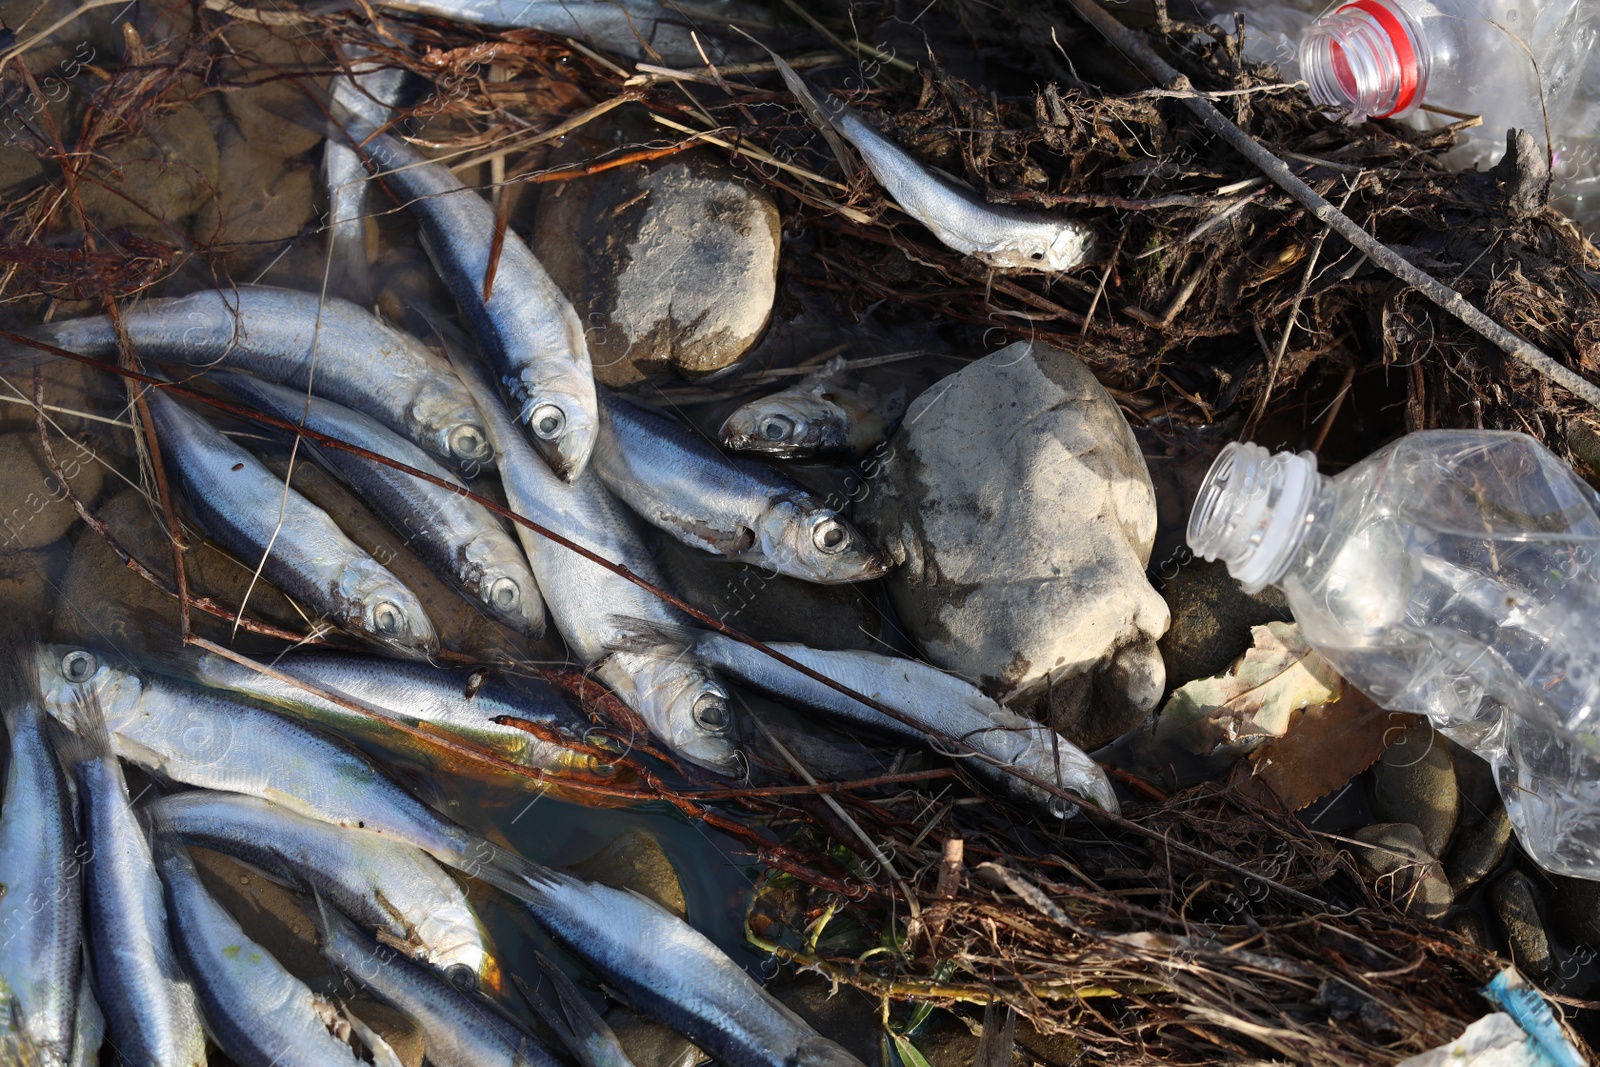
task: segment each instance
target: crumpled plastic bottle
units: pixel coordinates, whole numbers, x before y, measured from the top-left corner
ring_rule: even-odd
[[[1384,707],[1427,715],[1441,732],[1491,761],[1510,818],[1528,855],[1552,872],[1600,880],[1600,496],[1554,455],[1526,434],[1495,431],[1429,431],[1409,434],[1334,478],[1318,474],[1312,453],[1272,455],[1256,444],[1228,445],[1209,472],[1188,525],[1189,546],[1207,560],[1220,558],[1250,592],[1275,584],[1284,591],[1304,637],[1351,682]]]

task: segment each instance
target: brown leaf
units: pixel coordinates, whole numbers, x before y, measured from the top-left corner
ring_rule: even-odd
[[[1339,701],[1310,707],[1294,714],[1284,735],[1261,743],[1239,767],[1248,769],[1240,787],[1244,793],[1262,801],[1281,803],[1286,810],[1297,811],[1346,784],[1374,763],[1420,717],[1381,708],[1348,683]]]

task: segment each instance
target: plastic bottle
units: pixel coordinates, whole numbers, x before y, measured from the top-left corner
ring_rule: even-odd
[[[1425,104],[1483,118],[1482,126],[1469,130],[1454,164],[1492,163],[1502,153],[1508,128],[1525,129],[1544,145],[1547,114],[1550,134],[1558,148],[1565,139],[1590,133],[1567,124],[1577,96],[1575,91],[1592,52],[1600,17],[1582,0],[1355,0],[1314,21],[1301,37],[1300,69],[1316,102],[1346,108],[1357,121],[1370,117],[1414,118],[1419,126],[1430,119],[1418,111]],[[1448,115],[1431,119],[1440,124],[1456,120]]]
[[[1205,559],[1222,559],[1247,590],[1280,586],[1306,639],[1351,682],[1384,707],[1427,715],[1441,732],[1488,759],[1495,767],[1502,799],[1526,852],[1552,872],[1600,880],[1600,496],[1530,436],[1496,431],[1431,431],[1407,435],[1335,477],[1319,475],[1313,454],[1271,453],[1255,444],[1230,444],[1216,460],[1199,495],[1188,529],[1189,546]]]

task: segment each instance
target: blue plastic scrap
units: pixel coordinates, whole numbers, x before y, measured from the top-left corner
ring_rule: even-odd
[[[1586,1067],[1578,1051],[1564,1037],[1549,1005],[1536,989],[1528,985],[1515,968],[1505,968],[1482,991],[1484,996],[1513,1018],[1527,1035],[1531,1063],[1556,1067]]]

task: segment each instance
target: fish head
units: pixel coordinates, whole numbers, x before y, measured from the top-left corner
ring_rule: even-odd
[[[569,388],[560,382],[544,383],[536,387],[523,382],[521,392],[526,398],[520,410],[521,420],[527,424],[529,439],[555,473],[565,481],[572,481],[585,469],[597,441],[599,428],[597,403],[591,377],[586,391],[579,385]]]
[[[470,477],[494,467],[495,454],[481,414],[463,384],[452,376],[435,375],[428,378],[411,403],[409,413],[414,439],[429,451]]]
[[[742,778],[749,768],[733,741],[734,719],[729,693],[707,669],[687,653],[671,654],[662,650],[659,654],[637,657],[631,669],[637,711],[674,753],[725,776]]]
[[[1006,227],[1004,238],[988,248],[975,251],[973,255],[991,266],[1001,269],[1060,272],[1074,268],[1083,262],[1094,244],[1094,232],[1078,222],[1037,221],[1029,220]]]
[[[342,626],[376,642],[403,656],[420,659],[437,653],[440,644],[437,633],[415,594],[375,560],[363,558],[354,560],[344,566],[335,582],[334,599],[338,607],[337,620]]]
[[[496,534],[473,537],[462,549],[462,571],[468,575],[467,588],[489,615],[526,636],[539,638],[545,630],[544,603],[535,578],[522,552],[512,539]]]
[[[851,420],[846,412],[827,398],[816,393],[784,392],[753,401],[738,408],[725,421],[720,432],[722,444],[732,450],[779,456],[800,456],[846,449]]]
[[[764,513],[756,533],[757,541],[768,561],[781,572],[821,584],[835,584],[868,580],[886,574],[890,566],[887,556],[860,531],[818,500],[794,497],[780,501]]]
[[[48,644],[38,646],[35,666],[39,691],[46,707],[54,717],[71,726],[75,707],[90,697],[97,697],[111,731],[116,732],[137,714],[142,701],[143,683],[137,674],[111,662],[100,652],[77,646]]]

